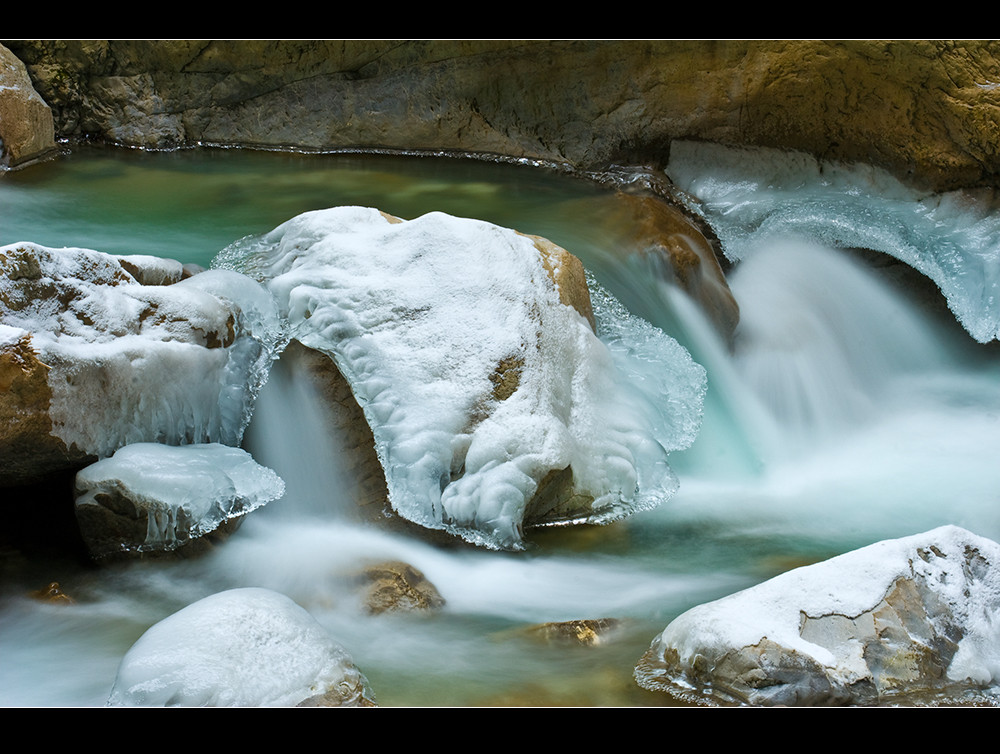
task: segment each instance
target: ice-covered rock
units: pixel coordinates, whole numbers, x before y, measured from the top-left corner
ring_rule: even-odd
[[[125,444],[140,442],[184,443],[215,442],[238,445],[283,333],[272,298],[256,281],[230,271],[210,271],[170,285],[141,286],[126,268],[168,274],[169,264],[150,265],[148,257],[119,258],[84,249],[51,249],[34,244],[20,243],[0,248],[0,414],[6,422],[0,435],[5,468],[0,471],[0,483],[24,483],[52,468],[72,466],[82,457],[106,457]]]
[[[1000,545],[949,525],[915,536],[877,543],[818,564],[793,570],[743,592],[691,609],[670,623],[639,662],[635,676],[641,685],[699,703],[743,703],[759,705],[942,703],[972,699],[1000,702]]]
[[[393,508],[405,518],[492,547],[520,547],[523,525],[608,520],[660,502],[672,493],[677,483],[666,463],[666,451],[689,444],[699,423],[705,374],[673,340],[651,326],[633,341],[622,333],[620,319],[610,326],[617,346],[610,348],[595,335],[581,299],[589,299],[580,262],[553,244],[484,222],[434,213],[406,222],[368,208],[344,207],[302,214],[259,239],[249,239],[223,252],[216,264],[232,265],[266,281],[290,323],[291,336],[330,356],[347,379],[372,428]],[[638,397],[618,370],[623,361],[652,358],[661,362],[649,384],[670,417],[648,415],[648,396]],[[575,277],[582,295],[568,290]]]
[[[174,550],[282,496],[284,483],[273,471],[258,464],[243,450],[218,444],[199,444],[180,446],[139,443],[122,447],[112,456],[84,468],[76,475],[76,513],[81,532],[91,554],[95,558]]]
[[[284,595],[261,588],[244,588],[222,592],[203,599],[162,620],[144,633],[123,658],[108,702],[109,706],[228,706],[243,707],[308,705],[313,706],[368,706],[372,704],[366,681],[345,650],[329,636],[310,614]]]

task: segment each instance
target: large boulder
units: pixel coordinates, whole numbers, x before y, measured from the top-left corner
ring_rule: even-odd
[[[144,633],[123,658],[108,702],[110,706],[205,706],[252,707],[279,706],[373,706],[366,680],[343,648],[335,642],[308,612],[280,593],[255,587],[226,591],[205,598],[160,621]]]
[[[576,522],[605,522],[664,500],[677,483],[665,462],[666,451],[690,443],[699,420],[705,374],[676,343],[647,324],[637,345],[618,327],[628,318],[607,301],[604,309],[617,351],[595,336],[585,275],[578,260],[549,242],[485,223],[434,213],[406,222],[367,208],[343,207],[301,215],[259,239],[248,239],[223,252],[217,262],[252,271],[265,281],[289,322],[292,336],[336,362],[370,425],[393,509],[406,519],[491,547],[520,547],[524,526]],[[656,374],[644,382],[662,397],[678,391],[666,410],[685,414],[664,420],[619,377],[619,364],[648,349],[664,349],[640,362],[659,361]]]
[[[81,533],[93,558],[98,559],[174,551],[237,521],[243,516],[284,494],[284,483],[274,472],[257,464],[244,450],[217,444],[170,446],[151,443],[138,443],[122,447],[113,456],[83,468],[76,476],[76,513]]]
[[[987,700],[997,703],[1000,676],[1000,545],[951,525],[908,538],[881,542],[818,564],[793,570],[751,589],[693,609],[676,618],[655,640],[636,668],[636,679],[645,688],[665,691],[685,700],[705,704],[800,705],[948,703]]]
[[[50,249],[29,242],[0,247],[0,444],[0,485],[28,484],[59,468],[77,468],[133,442],[189,443],[210,442],[238,445],[282,334],[272,299],[256,282],[230,271],[212,271],[169,285],[142,286],[133,274],[168,282],[181,275],[181,268],[145,257],[117,257],[82,249]]]
[[[739,307],[730,289],[713,244],[704,230],[680,209],[654,194],[618,192],[610,202],[606,196],[597,201],[582,199],[578,210],[597,219],[610,235],[609,250],[619,258],[625,267],[641,267],[649,272],[648,279],[666,281],[677,287],[695,303],[724,341],[731,342],[739,319]]]
[[[55,149],[53,118],[49,107],[34,89],[23,63],[6,48],[0,45],[0,167],[13,166],[41,156]]]
[[[736,40],[591,41],[205,40],[7,41],[8,47],[25,62],[39,92],[55,110],[58,134],[67,137],[98,137],[134,146],[165,147],[208,142],[285,147],[455,150],[561,162],[586,170],[614,163],[666,165],[672,140],[682,138],[802,150],[826,159],[866,162],[941,189],[994,182],[1000,170],[1000,110],[995,95],[1000,76],[1000,44],[994,41]]]

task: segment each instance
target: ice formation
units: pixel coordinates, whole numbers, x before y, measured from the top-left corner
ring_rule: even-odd
[[[171,550],[191,539],[210,533],[227,521],[244,515],[270,501],[280,498],[284,491],[284,483],[273,471],[258,464],[243,450],[218,444],[201,444],[170,446],[151,443],[138,443],[120,448],[112,457],[98,461],[77,473],[76,480],[78,516],[89,507],[102,505],[102,498],[114,501],[108,506],[117,512],[124,504],[132,508],[129,519],[146,520],[145,537],[107,542],[108,537],[121,534],[123,527],[82,527],[85,539],[97,538],[98,543],[91,544],[92,555],[102,556],[115,550],[138,551]]]
[[[89,455],[107,456],[123,445],[138,442],[219,442],[237,446],[251,414],[254,400],[284,335],[272,299],[254,280],[230,271],[209,271],[171,285],[141,286],[116,257],[85,249],[51,249],[28,242],[1,247],[0,306],[4,323],[2,337],[5,342],[28,336],[37,356],[49,369],[51,433]],[[126,266],[146,258],[126,258]]]
[[[159,622],[144,633],[123,658],[107,705],[112,706],[230,706],[235,707],[294,706],[304,702],[326,706],[355,706],[371,703],[366,681],[344,649],[331,638],[309,613],[284,595],[266,589],[244,588],[218,593],[200,600]]]
[[[1000,337],[1000,214],[993,190],[930,194],[909,188],[885,172],[869,166],[822,163],[807,155],[767,149],[730,148],[712,144],[673,142],[668,172],[675,185],[700,202],[691,208],[703,213],[721,239],[726,255],[733,260],[741,259],[764,241],[796,233],[832,247],[870,249],[892,255],[935,281],[957,319],[976,340],[984,343]]]
[[[814,565],[793,570],[747,590],[692,609],[675,619],[654,641],[636,669],[636,679],[646,688],[665,690],[692,701],[737,701],[761,704],[885,703],[901,698],[934,700],[970,689],[997,688],[1000,676],[1000,545],[952,525],[918,535],[880,542]]]
[[[665,460],[666,450],[690,444],[700,417],[705,374],[673,340],[648,325],[633,344],[623,320],[611,325],[613,350],[600,341],[580,312],[560,302],[560,292],[549,276],[533,239],[488,223],[432,213],[406,223],[369,208],[343,207],[302,214],[261,238],[247,240],[223,252],[216,264],[233,266],[266,281],[290,324],[290,335],[332,357],[347,378],[373,430],[393,506],[402,516],[431,528],[442,528],[489,547],[519,547],[526,507],[544,481],[571,469],[573,486],[584,503],[578,519],[600,523],[661,502],[677,484]],[[648,416],[644,410],[656,400],[626,384],[615,364],[660,360],[667,377],[652,378],[650,392],[665,386],[664,407]]]

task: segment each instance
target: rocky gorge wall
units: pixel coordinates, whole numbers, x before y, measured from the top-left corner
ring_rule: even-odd
[[[802,150],[824,159],[866,162],[886,169],[903,179],[940,190],[993,183],[1000,170],[1000,43],[991,41],[330,41],[30,41],[3,42],[27,67],[35,88],[53,109],[57,137],[100,139],[131,146],[166,148],[204,143],[321,149],[377,148],[479,152],[564,163],[584,171],[618,163],[664,166],[675,138]]]

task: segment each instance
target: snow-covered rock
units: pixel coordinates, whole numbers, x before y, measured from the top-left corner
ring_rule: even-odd
[[[108,702],[109,706],[297,706],[359,706],[372,704],[366,681],[344,649],[336,643],[308,612],[280,593],[258,588],[242,588],[211,595],[160,621],[144,633],[123,658]]]
[[[675,619],[653,643],[636,668],[636,680],[644,687],[701,703],[742,703],[760,705],[939,703],[972,698],[1000,703],[1000,545],[952,525],[909,537],[881,542],[814,565],[796,569],[750,589],[692,609]]]
[[[524,524],[607,521],[658,503],[671,494],[677,483],[666,463],[666,451],[690,443],[700,419],[705,374],[674,341],[650,326],[634,342],[622,335],[620,320],[611,324],[618,347],[611,348],[595,335],[581,300],[589,298],[580,262],[553,244],[484,222],[434,213],[406,222],[369,208],[342,207],[300,215],[261,238],[249,239],[223,252],[215,264],[234,266],[265,281],[289,320],[292,337],[330,356],[347,379],[372,428],[393,508],[402,516],[430,528],[443,529],[489,547],[520,547]],[[665,421],[648,413],[648,396],[637,397],[618,369],[623,361],[656,358],[658,374],[647,382],[670,414]],[[578,278],[582,296],[568,291],[571,278]]]
[[[199,444],[180,446],[139,443],[122,447],[111,457],[97,462],[81,470],[76,477],[76,513],[81,532],[91,554],[96,558],[176,549],[233,521],[283,494],[285,485],[275,472],[258,464],[243,450],[218,444]]]
[[[125,444],[140,442],[184,443],[217,442],[238,446],[260,387],[283,335],[272,298],[256,281],[230,271],[209,271],[171,285],[141,286],[125,267],[155,272],[167,270],[165,264],[151,266],[148,257],[126,257],[126,266],[113,256],[82,249],[51,249],[34,244],[20,243],[0,248],[0,389],[0,414],[5,422],[0,438],[6,468],[0,470],[0,483],[23,483],[51,468],[71,466],[81,457],[106,457]]]

